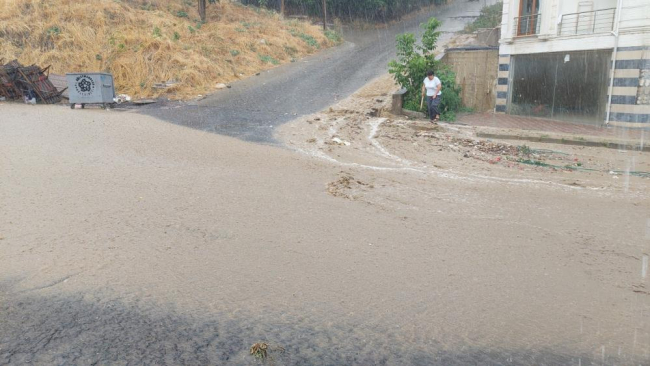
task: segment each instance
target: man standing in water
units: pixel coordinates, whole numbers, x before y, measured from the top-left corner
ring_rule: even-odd
[[[426,91],[426,97],[429,116],[430,120],[434,123],[439,120],[439,107],[441,100],[441,92],[442,86],[441,82],[437,76],[436,77],[433,70],[429,70],[423,84],[422,91],[423,98]]]

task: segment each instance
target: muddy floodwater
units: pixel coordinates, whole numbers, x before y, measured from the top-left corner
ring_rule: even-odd
[[[514,164],[510,155],[522,153],[507,141],[475,142],[458,126],[427,127],[424,121],[407,121],[372,111],[385,97],[386,79],[380,79],[331,110],[291,122],[274,136],[285,146],[258,145],[176,125],[128,111],[75,110],[52,106],[1,105],[5,118],[0,125],[4,177],[0,182],[0,244],[2,285],[0,291],[0,364],[181,364],[250,365],[262,362],[248,353],[253,343],[268,343],[268,363],[279,365],[323,364],[440,365],[492,364],[499,365],[615,364],[644,365],[650,361],[650,302],[643,270],[649,207],[647,178],[611,174],[604,169],[625,170],[625,162],[634,156],[636,170],[647,170],[648,156],[635,151],[531,144],[525,152],[536,155],[543,148],[567,154],[535,157],[556,164],[569,157],[599,169],[580,172]]]
[[[235,365],[264,364],[250,357],[248,347],[259,339],[274,340],[269,344],[268,361],[281,365],[306,365],[394,364],[425,365],[517,364],[593,364],[589,355],[573,353],[570,349],[505,349],[476,347],[459,339],[429,339],[413,334],[404,334],[396,323],[392,330],[367,318],[343,315],[337,319],[331,314],[318,313],[315,309],[298,315],[270,309],[262,314],[240,314],[184,315],[168,310],[163,311],[144,304],[127,305],[119,301],[106,300],[104,296],[98,294],[61,297],[40,298],[28,296],[18,301],[3,301],[2,309],[4,318],[2,344],[6,351],[1,354],[3,364],[132,364]],[[21,335],[10,340],[7,335]]]

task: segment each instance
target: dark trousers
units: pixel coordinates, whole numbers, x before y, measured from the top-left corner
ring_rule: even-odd
[[[439,106],[441,101],[441,97],[439,94],[436,98],[430,97],[432,96],[427,96],[427,102],[429,117],[432,121],[433,120],[438,116],[440,115],[439,110]]]

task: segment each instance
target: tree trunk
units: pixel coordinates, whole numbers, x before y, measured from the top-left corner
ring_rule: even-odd
[[[323,21],[323,25],[324,31],[327,31],[327,8],[326,1],[328,0],[322,0]]]
[[[281,0],[280,5],[281,5],[280,8],[280,12],[282,16],[285,16],[285,0]]]
[[[201,20],[201,22],[205,23],[206,21],[206,5],[207,0],[198,0],[198,7],[199,13]]]

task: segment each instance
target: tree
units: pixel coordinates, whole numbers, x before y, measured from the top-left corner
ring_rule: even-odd
[[[407,89],[404,101],[404,109],[419,110],[422,84],[428,70],[435,70],[437,76],[441,81],[443,88],[440,110],[442,120],[451,121],[455,120],[455,112],[461,108],[460,89],[455,80],[455,74],[451,69],[435,59],[434,51],[437,47],[436,43],[441,34],[438,30],[441,24],[436,18],[432,18],[426,23],[422,24],[424,31],[421,40],[421,44],[418,44],[415,35],[411,33],[407,33],[397,36],[397,59],[389,62],[389,72],[400,86]]]
[[[198,0],[198,9],[201,21],[205,23],[206,21],[206,14],[207,0]]]
[[[220,0],[198,0],[198,9],[201,21],[201,22],[205,23],[207,20],[207,2],[209,1],[210,4],[213,4]]]
[[[322,0],[322,7],[323,25],[324,31],[327,31],[327,2],[326,0]]]

